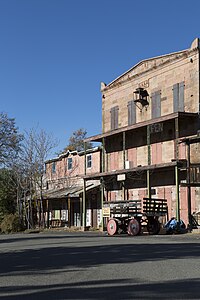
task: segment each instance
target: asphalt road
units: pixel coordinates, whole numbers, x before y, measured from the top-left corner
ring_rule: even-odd
[[[78,233],[51,232],[51,233],[4,235],[0,235],[0,299],[8,300],[39,299],[57,300],[66,299],[182,299],[200,299],[200,234],[144,236],[130,237],[123,235],[110,237],[106,235],[92,232]]]

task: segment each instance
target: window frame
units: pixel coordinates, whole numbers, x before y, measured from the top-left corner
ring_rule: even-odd
[[[67,170],[72,170],[73,161],[72,157],[68,157],[67,160]]]
[[[185,82],[183,81],[178,83],[177,83],[173,85],[173,112],[184,112],[185,104]]]
[[[130,102],[129,100],[127,105],[128,111],[128,126],[135,124],[136,124],[136,107],[135,102],[134,100],[130,100]]]
[[[151,113],[152,119],[158,118],[161,117],[161,90],[160,90],[153,92],[151,96]]]
[[[113,130],[118,129],[119,125],[119,120],[118,122],[119,115],[118,110],[119,112],[119,106],[115,106],[111,108],[110,111],[110,126],[111,130]]]
[[[56,162],[54,162],[56,161],[52,162],[52,173],[56,173]]]
[[[86,157],[86,165],[88,169],[91,168],[92,168],[92,155],[90,154],[89,153]]]

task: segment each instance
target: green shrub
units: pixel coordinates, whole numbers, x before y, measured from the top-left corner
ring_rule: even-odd
[[[23,229],[21,223],[20,223],[18,215],[14,214],[9,214],[4,217],[0,225],[1,231],[3,233],[7,233],[18,232],[22,230]]]

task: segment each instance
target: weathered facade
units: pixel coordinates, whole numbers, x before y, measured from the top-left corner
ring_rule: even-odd
[[[200,211],[200,144],[198,139],[188,148],[187,138],[198,137],[200,126],[200,72],[199,39],[195,39],[189,49],[149,59],[142,61],[108,84],[101,83],[102,103],[102,133],[89,138],[85,141],[102,142],[101,172],[86,173],[84,177],[85,186],[92,180],[98,180],[101,184],[101,205],[105,201],[140,199],[144,197],[163,198],[167,199],[168,207],[168,218],[175,216],[188,224],[192,213]],[[83,199],[87,199],[86,194]]]
[[[43,193],[45,213],[45,222],[48,227],[58,227],[65,226],[70,227],[72,226],[81,227],[82,221],[83,199],[83,185],[84,187],[82,176],[87,172],[88,174],[98,172],[100,172],[100,148],[93,148],[95,149],[85,151],[87,153],[74,151],[65,153],[54,159],[46,161],[45,185],[45,189]],[[101,215],[99,185],[98,181],[93,180],[85,186],[87,200],[84,204],[84,208],[86,211],[86,226],[98,228],[100,223]]]

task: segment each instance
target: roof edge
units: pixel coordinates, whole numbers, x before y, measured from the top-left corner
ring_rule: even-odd
[[[184,53],[190,50],[193,50],[197,48],[200,48],[200,45],[199,38],[195,38],[192,43],[190,47],[190,48],[183,50],[178,51],[169,53],[167,54],[161,55],[146,59],[140,61],[125,72],[110,82],[111,83],[106,84],[103,82],[101,82],[101,92],[102,92],[108,88],[115,82],[131,71],[137,67],[141,64],[146,62],[149,61],[159,58],[170,56],[173,54],[174,55]]]

